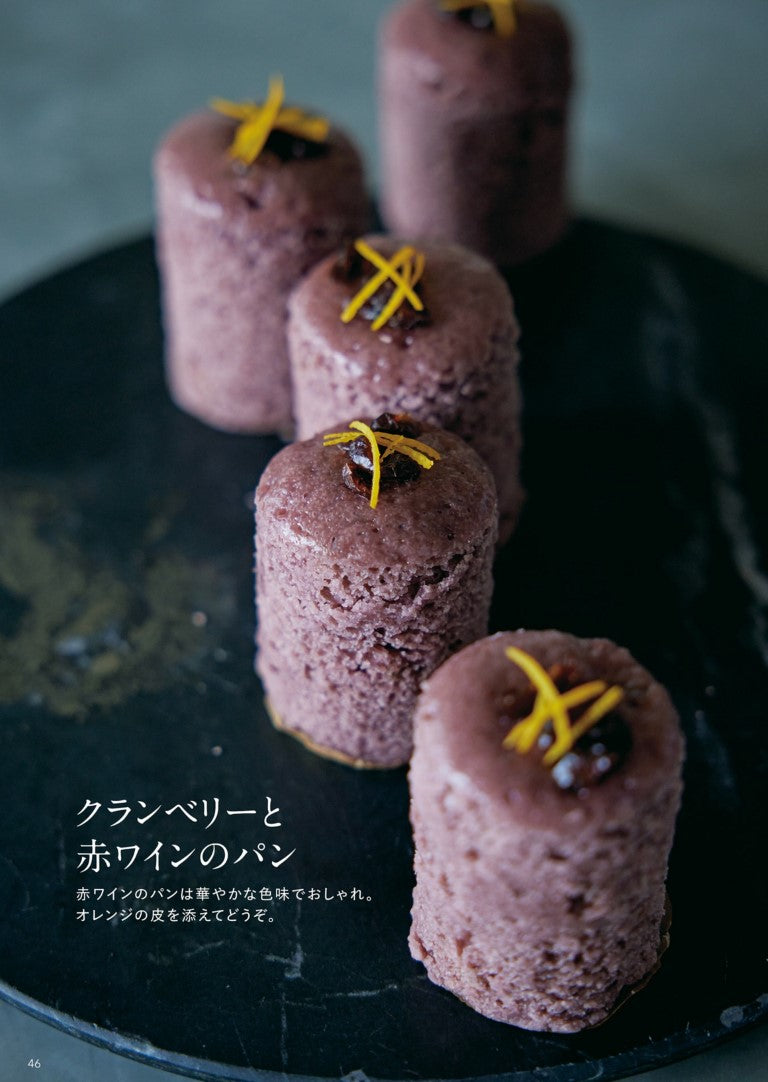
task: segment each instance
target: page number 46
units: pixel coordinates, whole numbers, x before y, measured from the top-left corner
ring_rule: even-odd
[[[38,1069],[41,1067],[41,1061],[36,1058],[30,1058],[27,1063],[27,1066],[31,1068]]]

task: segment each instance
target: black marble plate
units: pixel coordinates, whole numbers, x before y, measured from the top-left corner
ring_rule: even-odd
[[[201,1078],[337,1077],[357,1071],[387,1079],[610,1079],[683,1056],[764,1017],[768,1008],[765,931],[767,613],[768,491],[764,421],[768,384],[768,288],[733,269],[674,245],[593,223],[580,223],[557,251],[512,279],[524,332],[527,509],[518,534],[499,560],[493,627],[558,626],[583,635],[605,634],[625,644],[671,688],[690,740],[686,792],[671,868],[672,946],[652,983],[601,1028],[576,1036],[542,1036],[489,1022],[428,982],[405,948],[412,874],[405,771],[363,774],[317,759],[267,724],[252,667],[251,491],[277,441],[218,435],[175,410],[164,393],[156,276],[149,239],[105,253],[29,289],[0,308],[0,809],[0,993],[21,1007],[85,1038]]]

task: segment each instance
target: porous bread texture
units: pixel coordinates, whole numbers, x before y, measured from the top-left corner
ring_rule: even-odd
[[[606,640],[580,640],[556,631],[503,633],[477,642],[450,659],[426,682],[415,719],[415,748],[409,774],[416,874],[410,941],[412,955],[425,964],[429,977],[490,1018],[537,1031],[575,1032],[604,1021],[630,988],[645,980],[657,967],[664,918],[667,863],[682,789],[683,742],[677,716],[666,692],[625,650]],[[580,682],[597,678],[623,686],[626,697],[618,709],[632,731],[633,749],[622,768],[582,795],[559,790],[533,753],[523,755],[501,748],[509,726],[509,699],[524,693],[529,679],[504,654],[510,644],[525,650],[547,668],[558,663],[575,666]]]
[[[566,181],[567,111],[572,78],[569,35],[562,17],[550,5],[531,3],[519,6],[516,32],[508,37],[473,29],[456,19],[439,14],[434,0],[408,0],[392,8],[382,23],[379,41],[379,126],[381,137],[382,206],[385,223],[396,233],[457,241],[485,254],[501,265],[514,266],[546,250],[561,236],[567,221]]]
[[[318,747],[368,765],[391,768],[407,762],[412,748],[412,712],[421,681],[454,650],[486,633],[492,586],[491,569],[497,526],[497,510],[492,478],[477,455],[455,436],[427,427],[420,439],[436,449],[442,458],[415,480],[382,491],[375,510],[363,495],[346,487],[340,473],[345,456],[339,447],[323,447],[320,436],[290,445],[274,457],[263,474],[256,493],[257,669],[280,725],[310,739]]]
[[[482,457],[494,475],[499,505],[499,542],[504,543],[512,533],[525,495],[519,478],[521,397],[517,370],[519,329],[507,284],[487,260],[455,244],[419,243],[426,260],[420,291],[431,321],[414,329],[410,346],[399,346],[386,331],[373,332],[369,321],[356,318],[345,325],[339,316],[355,288],[332,277],[333,256],[321,261],[296,289],[289,303],[288,339],[294,390],[294,410],[298,438],[304,438],[334,423],[341,416],[375,416],[386,411],[405,413],[458,434]],[[383,236],[367,236],[366,241],[384,256],[391,257],[405,241]]]
[[[187,116],[168,133],[156,152],[154,167],[157,213],[158,260],[161,273],[167,377],[172,397],[179,406],[217,429],[249,433],[292,431],[291,386],[285,327],[287,298],[292,288],[317,261],[365,228],[369,214],[361,158],[349,138],[332,128],[326,154],[286,163],[267,153],[247,167],[232,161],[228,152],[237,122],[211,111]]]

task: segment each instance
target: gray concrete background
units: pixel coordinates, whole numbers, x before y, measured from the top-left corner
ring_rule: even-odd
[[[157,139],[177,118],[215,96],[260,98],[270,72],[283,72],[290,98],[327,113],[357,136],[368,158],[373,187],[376,183],[375,106],[373,84],[375,26],[387,0],[0,0],[0,295],[6,295],[66,262],[148,230],[153,216],[148,162]],[[577,35],[580,77],[573,127],[572,189],[577,210],[684,240],[768,277],[768,0],[559,0]],[[169,1075],[92,1047],[0,1003],[0,1082],[37,1078],[57,1082],[159,1082]],[[768,1078],[768,1028],[764,1027],[694,1059],[643,1075],[647,1082],[754,1082]],[[25,1066],[31,1057],[42,1061],[39,1072]]]
[[[387,0],[107,0],[0,0],[0,295],[87,251],[148,228],[152,215],[149,161],[155,141],[178,117],[216,95],[259,98],[271,71],[282,70],[290,97],[327,112],[359,138],[376,179],[375,107],[372,75],[375,26]],[[573,128],[573,193],[578,209],[688,240],[768,275],[768,63],[768,2],[757,0],[561,0],[576,32],[581,74]]]

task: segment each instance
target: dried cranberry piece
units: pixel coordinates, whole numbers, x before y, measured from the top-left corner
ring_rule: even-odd
[[[632,740],[628,725],[620,715],[614,712],[602,718],[576,741],[573,748],[551,768],[552,778],[559,787],[577,793],[600,783],[617,770],[627,758],[632,746]]]
[[[328,147],[326,143],[309,140],[278,129],[272,129],[265,143],[265,150],[271,152],[283,162],[317,158],[327,153]]]
[[[575,742],[574,746],[549,769],[554,782],[560,789],[576,793],[582,792],[600,783],[617,770],[624,763],[632,748],[632,739],[629,726],[617,711],[613,711],[600,719]],[[583,682],[581,675],[574,666],[558,663],[549,668],[549,675],[561,694]],[[522,696],[517,697],[512,723],[529,715],[537,697],[532,685]],[[535,746],[542,757],[555,739],[552,724],[548,723],[542,731]],[[588,708],[590,702],[570,710],[571,722],[575,724]],[[505,715],[503,721],[508,728],[509,716]]]
[[[350,460],[344,464],[342,471],[343,479],[346,485],[366,496],[370,495],[373,473],[373,461],[369,440],[362,436],[341,446]],[[408,456],[396,451],[384,457],[383,452],[380,461],[380,488],[390,487],[416,479],[421,471],[418,463]],[[385,413],[376,418],[371,424],[372,430],[413,438],[417,438],[421,434],[422,426],[408,415]]]
[[[336,280],[355,287],[345,300],[345,304],[352,300],[353,296],[378,271],[358,252],[353,243],[349,243],[342,249],[331,267],[331,276]],[[412,341],[412,333],[417,327],[430,325],[431,317],[426,306],[418,312],[406,298],[378,333],[381,337],[388,338],[401,348],[409,346]],[[379,317],[394,293],[396,286],[391,280],[386,280],[360,308],[355,317],[372,323]],[[415,288],[420,295],[420,289],[418,284]]]
[[[450,11],[440,8],[440,12],[444,17],[453,18],[476,29],[486,31],[494,29],[494,21],[490,7],[482,2],[454,11]]]
[[[363,272],[363,258],[357,250],[351,241],[342,248],[332,266],[331,271],[332,277],[336,280],[349,283],[355,281],[361,277]]]
[[[407,414],[394,414],[390,412],[385,412],[377,417],[371,424],[372,430],[385,432],[395,435],[401,435],[408,438],[415,439],[421,435],[423,426]]]

